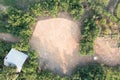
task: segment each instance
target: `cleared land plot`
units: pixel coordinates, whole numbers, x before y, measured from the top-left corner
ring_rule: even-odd
[[[110,38],[107,38],[99,37],[95,40],[95,44],[94,49],[96,53],[97,57],[98,55],[99,60],[98,61],[99,63],[103,63],[107,65],[112,66],[120,65],[120,48],[117,47],[117,41]]]
[[[40,57],[39,59],[40,65],[42,68],[43,69],[47,69],[51,70],[56,73],[65,74],[71,74],[71,72],[79,63],[84,64],[85,64],[91,61],[92,59],[92,57],[90,56],[80,56],[79,53],[78,49],[79,49],[80,31],[80,29],[78,25],[74,22],[67,19],[61,18],[52,18],[54,19],[50,19],[38,21],[38,22],[35,29],[30,42],[33,49],[36,49],[39,53]]]
[[[63,18],[67,16],[63,16],[62,18],[52,18],[40,20],[37,23],[30,41],[30,43],[33,49],[37,50],[37,51],[39,54],[39,59],[40,67],[43,69],[48,69],[54,72],[55,73],[71,75],[72,70],[74,70],[77,65],[83,65],[96,62],[105,64],[111,66],[115,66],[120,64],[120,52],[119,48],[116,47],[116,41],[109,38],[105,38],[105,39],[101,37],[96,38],[95,42],[94,51],[95,49],[95,54],[90,56],[81,56],[79,52],[79,45],[80,47],[79,41],[81,36],[80,31],[80,26],[75,22],[70,19],[72,18]],[[94,61],[93,58],[93,56],[97,56],[98,58],[98,60]]]

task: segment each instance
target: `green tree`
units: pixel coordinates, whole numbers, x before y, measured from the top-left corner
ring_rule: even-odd
[[[95,38],[99,35],[99,28],[96,24],[93,18],[89,18],[85,20],[83,24],[84,24],[81,31],[82,37],[82,39],[80,41],[80,54],[85,55],[93,54],[94,52],[93,47]]]

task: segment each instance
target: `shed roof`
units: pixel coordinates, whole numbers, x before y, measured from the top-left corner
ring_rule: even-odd
[[[12,64],[13,64],[17,67],[22,67],[25,61],[28,57],[29,56],[19,51],[12,48],[8,54],[4,59],[4,65],[9,66],[7,64],[11,63]]]

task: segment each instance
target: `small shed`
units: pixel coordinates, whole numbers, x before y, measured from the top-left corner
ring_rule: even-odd
[[[12,48],[5,58],[4,59],[4,65],[7,66],[15,66],[17,68],[17,72],[21,72],[22,67],[24,63],[28,57],[29,56],[19,51]]]

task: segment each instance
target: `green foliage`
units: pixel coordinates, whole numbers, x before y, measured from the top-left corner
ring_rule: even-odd
[[[40,1],[40,3],[37,3],[32,6],[29,8],[33,15],[36,16],[42,16],[40,15],[44,16],[48,16],[49,15],[54,17],[57,16],[58,12],[63,11],[65,11],[70,12],[70,13],[74,19],[80,19],[81,17],[84,13],[84,7],[83,9],[82,5],[79,0],[73,0],[75,1],[67,0],[43,0],[45,1]]]
[[[3,21],[0,21],[0,32],[8,32],[4,29],[4,25],[5,25]]]
[[[107,20],[105,19],[101,19],[100,22],[101,25],[106,25],[107,23],[106,24]]]
[[[36,78],[39,80],[69,80],[69,78],[67,77],[62,77],[58,75],[56,75],[52,73],[51,72],[46,70],[47,71],[44,71],[38,74],[39,76]]]
[[[79,0],[72,0],[74,1],[70,1],[69,8],[70,13],[73,17],[75,19],[80,19],[80,18],[84,13],[84,9],[82,5],[81,5]]]
[[[90,64],[92,65],[88,65],[83,67],[78,67],[78,68],[74,74],[73,75],[74,80],[75,79],[88,80],[104,80],[104,72],[101,65],[94,64]]]
[[[1,41],[0,42],[0,80],[8,80],[12,79],[13,76],[16,76],[11,74],[14,72],[14,68],[10,68],[6,67],[3,66],[4,60],[4,58],[9,51],[12,47],[13,43],[9,43]]]
[[[85,55],[93,54],[94,52],[93,47],[95,38],[98,36],[99,30],[99,29],[94,20],[94,19],[89,18],[85,20],[84,23],[84,27],[83,25],[81,33],[82,35],[82,40],[80,40],[80,54]]]
[[[32,5],[29,9],[34,16],[41,16],[43,13],[41,6],[41,4],[36,4]]]
[[[104,71],[105,69],[104,74],[107,74],[105,75],[106,79],[107,80],[119,80],[120,78],[120,67],[113,68],[109,67],[105,67],[104,69]]]
[[[31,74],[33,70],[34,71],[38,65],[36,65],[37,64],[37,61],[36,62],[37,59],[35,55],[38,55],[35,53],[34,52],[29,52],[30,50],[29,40],[32,33],[30,27],[33,24],[34,21],[34,17],[31,16],[28,12],[24,12],[21,10],[15,8],[12,8],[11,7],[9,8],[5,11],[5,14],[4,14],[6,18],[7,22],[5,26],[4,29],[6,29],[9,30],[10,33],[11,33],[18,36],[20,38],[20,41],[18,43],[15,44],[12,44],[12,46],[9,46],[10,45],[10,43],[6,43],[6,42],[4,42],[0,44],[1,47],[0,53],[4,54],[0,56],[1,58],[0,58],[2,62],[2,64],[1,64],[3,66],[3,60],[5,56],[12,47],[14,48],[21,51],[25,51],[26,53],[28,53],[29,56],[30,56],[30,63],[26,65],[28,65],[27,67],[30,66],[29,68],[24,68],[30,71],[27,71],[27,72],[30,72],[31,75],[29,75],[27,76],[29,78],[31,77],[31,75],[34,76],[38,74],[34,72],[34,74]],[[13,75],[13,74],[15,71],[12,71],[13,70],[7,69],[7,67],[2,67],[1,71],[2,70],[2,73],[0,74],[5,75],[2,77],[1,78],[5,78],[3,80],[5,79],[5,80],[12,80],[10,79],[10,75],[9,74]],[[26,74],[23,73],[23,75],[22,75],[24,77]],[[8,75],[5,73],[8,72]],[[16,73],[14,77],[16,76]],[[33,66],[35,66],[34,68]],[[5,48],[5,51],[4,48]],[[3,44],[3,43],[5,43]],[[4,47],[2,48],[2,47]],[[8,49],[6,50],[6,49]],[[31,55],[33,55],[31,56]],[[5,69],[3,70],[3,69]],[[5,46],[6,45],[6,46]],[[26,71],[26,70],[25,70]],[[36,70],[37,71],[37,70]],[[29,74],[29,73],[28,73]],[[34,78],[33,79],[34,79]]]
[[[106,5],[105,7],[104,3],[107,4],[108,4],[108,1],[110,0],[88,0],[89,5],[90,4],[89,8],[90,6],[90,9],[94,10],[94,14],[93,12],[94,15],[98,14],[107,18],[114,22],[118,23],[118,18],[117,20],[116,16],[113,15],[105,9]]]
[[[70,0],[61,0],[61,2],[59,2],[60,7],[59,5],[59,7],[61,11],[63,11],[67,12],[69,8]]]
[[[3,67],[3,68],[0,73],[0,80],[13,80],[19,75],[15,73],[15,68],[13,67]]]
[[[7,9],[5,13],[7,17],[8,21],[7,19],[8,22],[5,28],[8,29],[9,29],[10,33],[14,34],[18,36],[19,36],[22,30],[24,30],[22,31],[26,30],[30,28],[30,24],[31,26],[34,22],[34,18],[27,12],[25,12],[25,13],[20,10],[19,10],[11,7]]]
[[[60,2],[60,0],[54,0],[48,1],[50,0],[45,0],[40,2],[42,9],[43,10],[47,12],[47,14],[51,15],[50,14],[54,15],[58,15],[57,14],[59,10],[59,6],[58,5]]]
[[[29,28],[28,30],[26,29],[27,30],[22,30],[19,35],[21,39],[20,40],[19,42],[12,46],[18,50],[23,51],[29,51],[30,47],[29,42],[30,37],[32,33],[32,32]]]
[[[78,67],[76,71],[73,75],[73,80],[119,80],[120,78],[120,67],[114,68],[116,67],[108,67],[104,65],[94,64],[89,64],[89,65],[81,67]]]
[[[116,10],[117,17],[120,19],[120,3],[119,3]]]
[[[97,0],[97,2],[104,5],[105,6],[107,6],[110,0]]]
[[[6,22],[6,18],[5,20],[6,16],[5,17],[4,12],[0,12],[0,32],[7,32],[7,30],[5,28]]]
[[[0,41],[0,65],[4,64],[3,63],[4,56],[6,55],[12,46],[13,44],[12,43],[8,43],[6,42]]]
[[[29,10],[31,11],[34,16],[42,16],[40,15],[44,16],[48,16],[49,15],[54,17],[57,16],[57,15],[60,10],[60,6],[59,8],[60,1],[58,0],[42,0],[44,1],[40,1],[40,3],[36,3],[31,6],[30,6]]]

